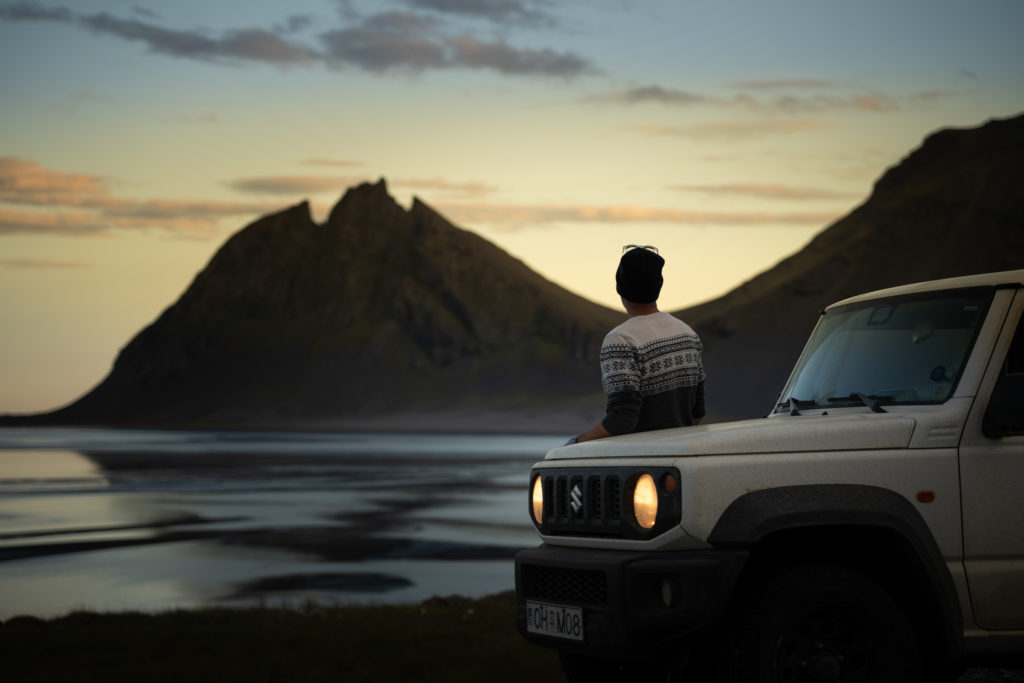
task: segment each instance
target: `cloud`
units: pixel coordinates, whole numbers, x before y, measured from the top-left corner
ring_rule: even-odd
[[[321,35],[329,63],[336,67],[353,66],[372,72],[404,71],[414,73],[437,69],[471,68],[491,70],[504,75],[550,76],[572,78],[597,71],[589,61],[572,53],[560,52],[547,48],[518,48],[503,41],[485,42],[467,34],[452,36],[443,33],[439,24],[429,17],[405,12],[388,12],[370,16],[362,21],[361,25],[329,31]]]
[[[764,115],[829,112],[840,111],[892,112],[923,105],[931,105],[949,94],[936,91],[927,91],[894,95],[873,91],[862,91],[836,82],[819,79],[788,79],[767,81],[743,81],[730,86],[741,91],[728,95],[712,95],[671,88],[653,84],[595,94],[582,98],[584,103],[629,105],[654,104],[677,107],[705,106],[732,109],[740,109]]]
[[[100,177],[87,174],[70,173],[46,168],[34,162],[14,157],[0,157],[0,201],[21,204],[81,206],[107,194],[105,183]]]
[[[752,80],[740,82],[734,85],[738,88],[745,89],[763,90],[794,89],[830,89],[842,87],[841,85],[835,82],[821,79],[781,79],[779,80]]]
[[[623,127],[628,130],[632,130],[646,134],[662,136],[677,136],[699,141],[715,141],[744,140],[782,134],[792,134],[821,128],[823,124],[817,121],[805,120],[755,120],[751,121],[729,121],[673,126],[658,124],[641,124]]]
[[[72,212],[60,210],[53,210],[45,212],[13,209],[0,205],[0,236],[18,234],[43,234],[80,237],[85,236],[97,236],[109,233],[111,226],[93,213],[89,212]]]
[[[439,206],[444,213],[462,225],[489,224],[504,232],[516,232],[526,229],[547,227],[560,223],[668,223],[684,225],[748,226],[757,225],[824,225],[836,219],[840,214],[836,212],[718,212],[669,209],[624,205],[597,206],[589,205],[515,205],[447,203]]]
[[[228,183],[229,187],[241,192],[254,194],[297,195],[314,194],[328,191],[341,192],[350,187],[365,181],[363,177],[346,176],[268,176],[238,179]]]
[[[256,194],[289,195],[306,195],[329,191],[338,193],[367,181],[367,177],[353,176],[314,176],[269,176],[238,179],[228,183],[229,187],[241,192]],[[438,178],[402,178],[390,180],[391,187],[431,192],[439,192],[474,197],[496,192],[498,188],[479,182],[454,182]]]
[[[76,22],[96,32],[109,34],[128,40],[144,42],[152,52],[173,56],[202,60],[237,59],[272,63],[280,65],[297,65],[310,64],[318,61],[319,57],[313,50],[287,41],[263,29],[255,28],[231,30],[218,37],[211,38],[199,32],[167,29],[142,21],[117,18],[105,13],[79,16]]]
[[[865,93],[846,96],[830,96],[818,95],[810,97],[801,97],[789,95],[780,97],[765,103],[759,103],[759,107],[789,112],[824,112],[849,110],[877,112],[887,112],[896,111],[902,108],[901,102],[892,96],[880,93]],[[904,98],[903,103],[909,102],[908,98]]]
[[[157,17],[125,18],[106,13],[78,14],[67,8],[44,6],[36,2],[0,3],[0,21],[58,22],[78,26],[97,33],[144,44],[151,52],[172,57],[210,62],[255,63],[306,67],[323,64],[334,67],[353,67],[377,74],[395,71],[418,73],[429,70],[462,68],[487,69],[505,75],[549,76],[572,78],[597,71],[585,57],[548,48],[519,48],[502,40],[484,41],[466,33],[452,34],[444,31],[444,22],[435,15],[421,12],[390,11],[359,17],[349,3],[339,2],[339,13],[346,25],[320,33],[320,50],[296,41],[292,35],[314,24],[307,15],[292,15],[270,30],[256,27],[238,28],[219,32],[168,28],[157,23]],[[547,21],[547,15],[518,0],[407,0],[406,5],[441,13],[523,23]]]
[[[15,21],[46,21],[73,22],[75,16],[68,8],[55,8],[45,7],[35,2],[18,2],[0,5],[0,19]]]
[[[135,13],[141,16],[151,19],[157,19],[161,17],[154,11],[148,8],[143,7],[138,5],[133,5],[131,9]]]
[[[453,63],[474,68],[487,68],[505,74],[554,76],[566,78],[570,78],[588,73],[596,73],[596,69],[586,60],[570,53],[557,52],[547,48],[537,49],[522,49],[513,47],[502,41],[487,43],[478,40],[471,36],[465,35],[455,38],[447,39],[447,45],[452,51]]]
[[[556,26],[558,23],[553,16],[535,7],[533,3],[522,2],[518,0],[403,0],[404,4],[419,9],[424,9],[471,19],[480,19],[499,24],[519,24],[529,26]]]
[[[126,200],[111,195],[101,177],[88,174],[71,173],[47,168],[35,162],[15,157],[0,157],[0,235],[22,233],[74,236],[96,236],[120,229],[157,228],[168,232],[192,236],[216,234],[218,220],[226,217],[262,214],[280,208],[266,203],[168,199]],[[12,208],[9,204],[27,208]]]
[[[415,72],[446,67],[447,61],[444,48],[432,39],[397,31],[374,28],[347,28],[327,32],[321,35],[329,63],[335,66],[353,65],[367,71],[380,73],[392,70],[404,70]]]
[[[311,26],[314,22],[314,17],[307,15],[301,15],[298,14],[289,16],[282,24],[275,25],[274,29],[276,33],[286,34],[299,32]]]
[[[715,99],[685,91],[653,85],[647,85],[585,97],[586,102],[634,105],[632,104],[654,103],[678,106],[687,106],[708,103],[715,103]]]
[[[213,200],[177,200],[155,199],[140,201],[119,201],[115,204],[104,208],[105,214],[117,220],[124,220],[126,225],[135,223],[144,224],[149,221],[179,220],[183,218],[193,219],[198,216],[208,217],[198,221],[205,223],[210,219],[265,212],[279,207],[262,203],[217,201]]]
[[[0,259],[0,267],[11,269],[38,270],[63,269],[78,269],[91,268],[93,265],[82,262],[63,261],[31,258],[22,258],[18,259]]]
[[[77,14],[66,8],[46,7],[34,2],[0,4],[0,20],[17,21],[48,21],[77,25],[97,33],[111,35],[125,40],[142,42],[153,52],[175,57],[214,61],[226,59],[264,62],[282,65],[307,65],[319,61],[319,55],[309,48],[286,40],[264,29],[250,28],[231,30],[214,37],[198,31],[175,30],[162,27],[150,21],[119,18],[107,13]],[[144,15],[148,20],[157,18],[151,15]]]
[[[362,28],[367,30],[398,34],[413,35],[427,33],[432,33],[438,29],[440,24],[437,20],[430,16],[408,12],[396,11],[389,11],[371,15],[364,20]]]
[[[437,178],[432,179],[395,179],[392,184],[396,187],[412,188],[416,190],[441,192],[469,196],[479,196],[496,192],[499,188],[478,182],[465,182],[461,183],[447,181]]]
[[[763,199],[796,200],[845,200],[858,197],[861,195],[811,187],[798,187],[774,184],[744,183],[728,183],[715,185],[671,185],[670,189],[688,192],[700,192],[712,195],[753,197]]]

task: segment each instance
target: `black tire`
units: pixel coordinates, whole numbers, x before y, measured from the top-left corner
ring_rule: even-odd
[[[718,658],[719,680],[743,683],[917,683],[921,680],[921,657],[916,635],[907,614],[885,590],[864,576],[840,566],[806,565],[783,569],[757,584],[730,618],[725,647]]]

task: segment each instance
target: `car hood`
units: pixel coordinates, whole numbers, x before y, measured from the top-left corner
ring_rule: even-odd
[[[714,455],[907,448],[916,423],[914,418],[903,415],[879,414],[871,413],[841,416],[808,415],[776,417],[645,432],[583,443],[554,449],[546,455],[548,460],[588,458],[615,458],[649,456],[681,456]]]

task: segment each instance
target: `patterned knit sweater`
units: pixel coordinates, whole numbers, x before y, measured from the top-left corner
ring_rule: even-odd
[[[704,380],[705,376],[702,363],[702,342],[691,327],[668,313],[660,312],[654,314],[632,317],[608,333],[604,340],[601,351],[602,379],[607,400],[606,414],[601,424],[613,435],[690,425],[705,414]]]

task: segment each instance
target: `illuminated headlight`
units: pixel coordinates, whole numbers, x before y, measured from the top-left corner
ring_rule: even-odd
[[[534,480],[532,491],[532,511],[535,522],[540,526],[543,522],[543,506],[544,502],[542,476],[537,476]]]
[[[658,511],[658,492],[654,479],[650,474],[644,473],[637,479],[633,495],[633,512],[638,525],[644,529],[650,529],[654,527]],[[536,511],[536,491],[535,487],[534,504]]]

